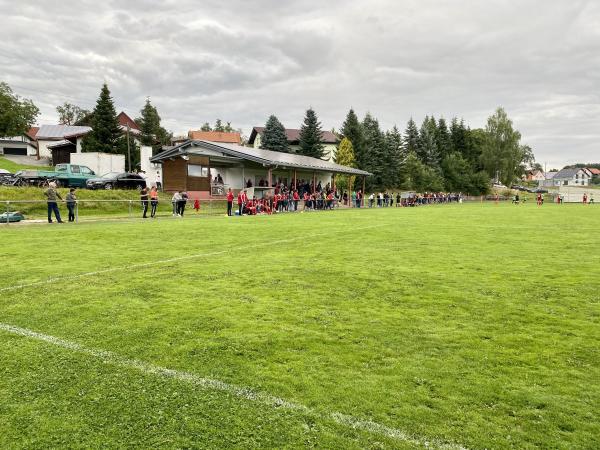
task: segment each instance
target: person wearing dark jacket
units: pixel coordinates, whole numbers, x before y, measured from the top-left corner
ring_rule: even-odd
[[[48,222],[52,224],[52,214],[53,212],[58,223],[64,223],[61,219],[60,214],[57,203],[57,199],[63,200],[62,198],[56,190],[56,184],[53,182],[49,182],[49,188],[43,193],[47,197],[48,217]]]
[[[143,214],[142,218],[147,218],[147,214],[149,201],[149,196],[147,187],[144,187],[140,192],[140,198],[142,206]]]
[[[74,222],[75,220],[75,209],[77,201],[77,199],[74,188],[71,188],[65,199],[68,210],[68,221],[70,222]]]

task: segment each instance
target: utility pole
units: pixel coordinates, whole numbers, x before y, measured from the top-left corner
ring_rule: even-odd
[[[131,163],[130,143],[130,127],[128,122],[127,125],[127,142],[128,162],[128,172],[132,172]]]

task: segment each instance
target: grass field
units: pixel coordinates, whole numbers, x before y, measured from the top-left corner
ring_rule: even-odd
[[[356,210],[261,217],[134,220],[64,225],[2,226],[0,230],[4,266],[0,274],[0,448],[192,448],[514,448],[596,449],[600,442],[600,208],[577,205],[558,206],[467,204],[403,209]]]
[[[12,173],[15,173],[21,170],[29,169],[42,170],[52,170],[52,168],[48,166],[30,165],[25,165],[16,163],[10,160],[0,156],[0,169],[5,169]]]

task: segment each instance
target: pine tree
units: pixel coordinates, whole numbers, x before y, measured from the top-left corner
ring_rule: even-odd
[[[446,122],[443,117],[439,119],[437,125],[436,142],[439,154],[440,160],[441,160],[452,152],[452,143],[449,130]]]
[[[222,123],[221,119],[217,119],[215,124],[214,131],[219,132],[224,132],[225,130],[225,128]]]
[[[316,113],[312,108],[308,108],[305,118],[300,130],[299,137],[300,145],[299,154],[321,159],[324,155],[324,147],[322,143],[322,133],[321,124],[318,120]]]
[[[82,151],[87,152],[95,152],[118,153],[117,142],[122,133],[118,123],[117,114],[107,85],[105,82],[102,88],[93,113],[92,126],[92,131],[85,136],[82,142]]]
[[[364,134],[361,123],[359,121],[353,109],[350,109],[343,124],[342,123],[341,132],[342,136],[348,138],[352,144],[356,161],[357,167],[363,169],[365,164],[364,143]]]
[[[153,154],[154,154],[160,151],[163,145],[168,145],[173,135],[161,126],[161,119],[156,108],[151,103],[148,97],[144,106],[141,111],[141,117],[136,118],[136,123],[140,126],[141,132],[141,141],[142,145],[153,146]]]
[[[335,160],[336,163],[347,167],[355,167],[356,163],[352,142],[347,138],[345,136],[340,143],[339,147],[336,153]],[[354,189],[353,188],[356,176],[346,175],[338,175],[337,180],[337,186],[341,191]]]
[[[365,147],[365,160],[363,169],[372,173],[373,177],[368,177],[367,182],[367,189],[369,190],[375,187],[380,188],[385,188],[388,181],[386,176],[387,174],[387,169],[386,165],[387,161],[385,148],[384,135],[381,131],[377,119],[367,113],[362,123],[362,128],[364,133]]]
[[[202,125],[201,130],[201,131],[205,132],[209,132],[213,130],[208,122],[206,122]]]
[[[284,126],[280,122],[275,115],[271,115],[266,122],[262,135],[260,148],[287,153],[289,153],[289,146]]]
[[[418,154],[419,150],[419,130],[417,126],[412,117],[411,117],[407,124],[407,127],[404,134],[404,151],[406,155],[411,153]]]
[[[419,136],[419,145],[417,155],[423,163],[431,167],[437,167],[439,164],[439,155],[436,140],[436,133],[437,127],[435,118],[426,116],[420,129]]]
[[[405,153],[401,133],[395,125],[392,129],[386,132],[385,137],[386,159],[386,163],[387,167],[386,172],[386,187],[400,187],[402,182],[402,166],[405,159]]]

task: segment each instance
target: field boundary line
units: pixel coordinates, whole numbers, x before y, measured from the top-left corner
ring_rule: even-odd
[[[4,287],[0,288],[0,292],[8,291],[49,284],[92,276],[115,272],[123,270],[138,269],[153,266],[157,264],[163,264],[198,258],[221,255],[240,250],[237,248],[234,249],[228,248],[223,250],[186,255],[159,260],[145,263],[133,264],[125,266],[121,266],[59,277],[52,277],[44,280]],[[245,249],[257,248],[267,246],[292,242],[299,240],[310,239],[315,237],[328,236],[341,233],[343,231],[332,231],[324,233],[316,233],[314,234],[273,241],[268,241],[244,246]],[[360,231],[384,226],[388,224],[379,224],[356,228],[351,231]]]
[[[9,324],[0,323],[0,330],[16,335],[42,341],[64,349],[94,357],[101,360],[105,363],[127,369],[134,369],[142,373],[172,379],[197,386],[201,389],[224,392],[239,398],[260,403],[274,409],[281,408],[332,421],[345,427],[366,432],[401,441],[420,447],[430,448],[434,447],[445,450],[467,450],[463,445],[448,443],[433,439],[429,440],[412,436],[402,430],[384,425],[373,421],[360,419],[355,417],[337,412],[320,412],[310,407],[246,387],[242,387],[215,379],[205,378],[190,372],[176,370],[154,365],[140,360],[126,358],[110,351],[88,348],[78,343]]]

